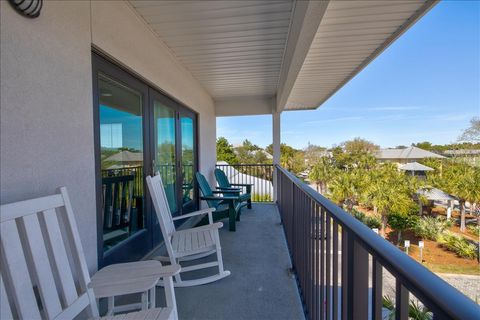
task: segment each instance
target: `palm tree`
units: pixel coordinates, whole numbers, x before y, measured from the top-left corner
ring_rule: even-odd
[[[343,205],[347,205],[347,211],[352,211],[353,207],[357,202],[359,197],[359,181],[360,181],[358,172],[353,171],[349,172],[341,172],[336,174],[332,181],[330,185],[331,192],[331,196],[332,200],[338,203],[343,207]]]
[[[460,231],[464,232],[466,228],[465,221],[466,212],[465,208],[465,204],[468,200],[472,204],[480,201],[480,169],[473,167],[466,163],[450,161],[444,165],[440,173],[429,177],[430,182],[437,187],[442,189],[447,192],[456,196],[459,200],[461,214]]]
[[[392,164],[384,164],[377,169],[370,171],[371,175],[369,181],[369,185],[365,188],[363,198],[366,199],[377,209],[381,216],[381,235],[385,238],[385,230],[387,223],[389,214],[393,212],[399,214],[408,214],[416,205],[413,198],[417,186],[413,183],[411,179],[401,172]]]
[[[317,187],[317,192],[326,193],[328,189],[328,184],[336,174],[336,170],[330,158],[323,156],[325,157],[320,157],[318,161],[314,164],[309,174],[309,179],[315,183]]]

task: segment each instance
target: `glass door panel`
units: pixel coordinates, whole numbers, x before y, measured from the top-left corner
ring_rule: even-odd
[[[143,101],[141,93],[99,72],[98,77],[98,86],[100,138],[100,158],[102,193],[102,206],[101,210],[103,225],[103,250],[104,254],[114,247],[130,238],[135,234],[145,228],[143,177],[144,167],[143,154],[144,150],[143,143]]]
[[[167,198],[172,214],[176,213],[178,210],[177,192],[176,151],[176,114],[174,110],[166,106],[157,100],[153,100],[154,128],[153,132],[154,138],[154,158],[153,160],[155,173],[159,172],[162,178]]]
[[[189,206],[193,202],[194,198],[194,190],[195,156],[194,141],[195,143],[194,126],[194,120],[190,117],[181,115],[180,119],[181,135],[181,158],[182,164],[181,168],[182,172],[182,206],[185,208]],[[187,212],[188,210],[182,210]]]

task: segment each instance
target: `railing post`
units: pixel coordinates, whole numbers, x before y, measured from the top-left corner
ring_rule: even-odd
[[[358,241],[353,234],[349,233],[348,236],[348,246],[347,250],[348,254],[347,271],[347,278],[348,288],[342,288],[342,290],[348,290],[346,297],[347,298],[346,315],[344,319],[367,320],[368,318],[368,305],[369,289],[368,282],[369,278],[368,269],[368,253]]]

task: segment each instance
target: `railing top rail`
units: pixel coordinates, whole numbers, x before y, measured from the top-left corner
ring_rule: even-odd
[[[343,227],[348,229],[349,233],[354,235],[356,241],[359,241],[369,253],[376,257],[384,267],[388,269],[394,276],[400,279],[403,285],[435,313],[436,312],[444,313],[453,319],[470,319],[477,318],[480,313],[480,308],[477,304],[432,272],[416,261],[405,254],[392,244],[379,236],[369,228],[339,207],[334,203],[317,192],[303,182],[287,170],[278,165],[274,166],[290,179],[293,183],[310,197],[314,201],[330,213],[333,218]]]
[[[233,166],[231,167],[238,166],[266,166],[271,167],[274,165],[272,164],[216,164],[216,166]]]

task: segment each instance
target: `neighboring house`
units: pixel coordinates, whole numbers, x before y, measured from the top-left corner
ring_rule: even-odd
[[[433,158],[444,159],[445,157],[441,155],[425,150],[421,149],[417,147],[412,146],[404,149],[382,149],[378,151],[376,155],[377,159],[381,162],[393,162],[399,164],[405,164],[411,162],[416,162],[428,158]]]

